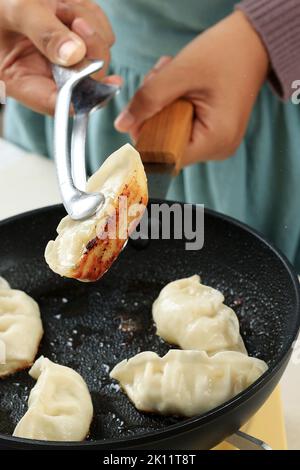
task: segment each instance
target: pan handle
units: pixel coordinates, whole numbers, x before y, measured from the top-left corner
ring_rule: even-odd
[[[261,440],[260,440],[241,431],[237,431],[236,433],[226,439],[226,441],[235,447],[240,450],[272,450],[272,448],[267,444]]]
[[[178,173],[182,167],[182,160],[185,149],[191,136],[193,113],[193,105],[185,99],[179,99],[164,108],[158,113],[144,123],[141,130],[140,134],[136,143],[136,147],[139,152],[144,163],[149,164],[161,164],[161,167],[168,166],[172,166],[174,175]]]

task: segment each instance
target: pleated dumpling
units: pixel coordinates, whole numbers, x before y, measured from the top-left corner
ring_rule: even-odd
[[[5,280],[1,277],[0,282],[0,337],[3,360],[0,365],[0,377],[4,377],[24,368],[31,366],[34,361],[43,333],[43,328],[38,304],[32,298],[22,291],[11,289]]]
[[[217,290],[202,284],[198,275],[171,282],[164,287],[153,304],[152,312],[158,335],[171,344],[179,345],[182,349],[197,350],[203,350],[210,354],[226,350],[236,351],[247,353],[240,334],[238,318],[233,310],[224,304],[224,296]]]
[[[121,386],[138,410],[166,415],[178,415],[190,417],[204,413],[218,406],[232,398],[255,382],[268,368],[265,362],[238,352],[227,351],[218,353],[209,357],[205,351],[193,351],[171,350],[161,359],[155,352],[143,352],[128,360],[123,361],[114,367],[110,375],[114,379],[118,380]]]
[[[91,397],[86,384],[81,376],[76,372],[70,368],[53,363],[48,359],[41,356],[30,369],[29,374],[38,381],[29,395],[28,404],[28,410],[16,427],[13,436],[31,439],[53,441],[83,441],[88,434],[93,415],[93,407]]]
[[[4,278],[0,276],[0,289],[10,289],[10,286],[8,282]]]
[[[106,272],[118,256],[127,240],[142,216],[148,201],[148,192],[146,174],[139,154],[131,145],[127,144],[109,156],[96,173],[88,180],[87,187],[87,192],[102,192],[105,197],[105,202],[95,215],[84,220],[76,221],[67,216],[63,218],[57,228],[58,235],[55,240],[51,240],[46,247],[45,256],[46,261],[51,269],[62,276],[73,278],[83,281],[96,281]],[[112,228],[108,237],[109,227]],[[123,208],[127,205],[127,211]]]

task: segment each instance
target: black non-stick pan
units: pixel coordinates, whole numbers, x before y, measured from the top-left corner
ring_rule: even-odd
[[[52,206],[15,217],[0,223],[0,275],[4,276],[14,288],[22,289],[35,298],[40,305],[45,332],[39,352],[54,361],[72,367],[84,377],[92,394],[95,414],[88,439],[81,443],[60,443],[33,441],[11,437],[14,427],[27,409],[27,399],[34,382],[25,370],[0,382],[0,445],[4,448],[81,449],[154,448],[209,449],[237,430],[258,410],[277,384],[287,364],[299,326],[299,293],[298,280],[289,263],[279,252],[251,229],[233,220],[210,211],[205,211],[205,245],[201,251],[185,251],[185,240],[153,240],[148,243],[129,242],[109,272],[99,282],[86,284],[61,278],[50,271],[44,260],[43,254],[47,241],[55,236],[55,229],[64,212],[62,206]],[[120,360],[146,350],[152,350],[163,356],[171,347],[156,336],[151,314],[151,304],[166,282],[199,273],[203,282],[223,291],[228,305],[236,311],[240,321],[242,335],[250,355],[261,358],[268,363],[269,369],[257,382],[235,398],[204,415],[188,419],[139,413],[109,377],[109,371]]]

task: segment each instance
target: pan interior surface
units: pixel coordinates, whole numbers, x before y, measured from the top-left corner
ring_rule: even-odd
[[[88,440],[97,441],[131,437],[163,429],[184,420],[180,418],[166,417],[138,412],[119,388],[109,377],[109,372],[115,364],[142,351],[151,350],[163,355],[171,348],[156,335],[151,313],[152,304],[162,288],[170,281],[199,273],[203,282],[222,291],[225,296],[225,303],[234,309],[240,320],[241,332],[249,354],[265,360],[272,369],[290,348],[298,327],[297,294],[294,278],[281,258],[262,240],[242,227],[214,213],[205,211],[205,247],[198,251],[185,251],[185,240],[153,240],[142,249],[135,243],[130,242],[107,274],[97,283],[82,283],[61,278],[50,271],[45,262],[43,254],[47,242],[55,236],[55,229],[64,212],[60,205],[16,217],[0,224],[0,275],[6,278],[13,288],[24,290],[40,304],[45,333],[41,343],[39,353],[58,363],[72,367],[83,376],[91,392],[95,414]],[[17,423],[26,411],[28,394],[35,383],[26,370],[0,381],[0,435],[11,435]]]

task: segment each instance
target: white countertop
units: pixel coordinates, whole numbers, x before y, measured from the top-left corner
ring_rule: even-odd
[[[36,208],[45,206],[57,203],[61,201],[57,183],[54,165],[52,161],[35,155],[30,155],[1,139],[0,140],[0,220],[10,216]]]
[[[0,220],[13,215],[33,209],[61,202],[56,179],[55,169],[52,162],[42,157],[28,154],[0,138]],[[300,410],[299,401],[300,379],[300,345],[299,352],[295,357],[299,360],[296,361],[292,359],[282,379],[281,384],[288,442],[289,449],[300,449]]]

